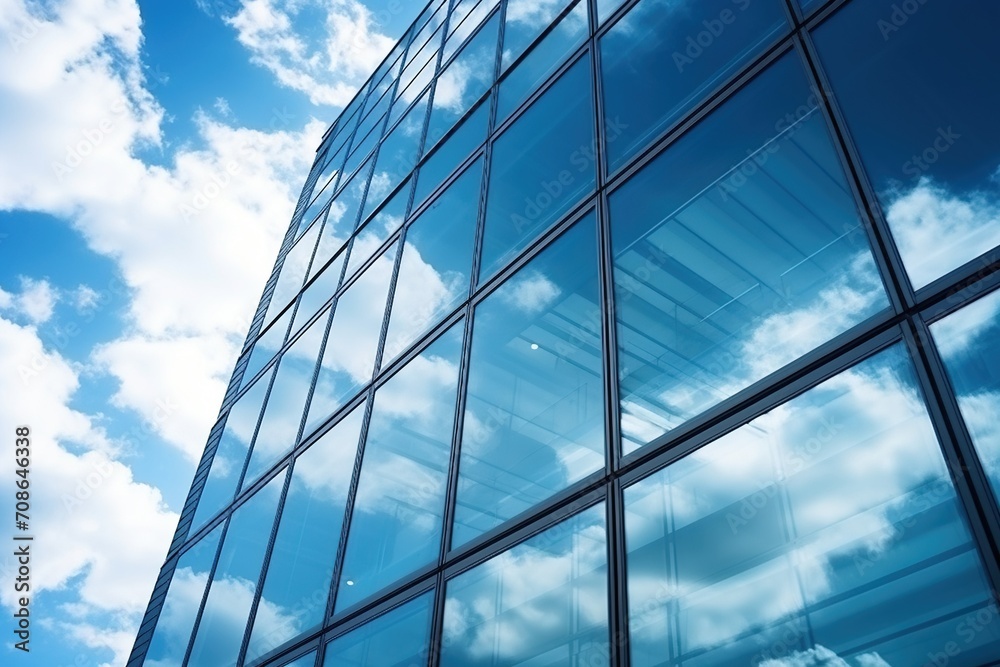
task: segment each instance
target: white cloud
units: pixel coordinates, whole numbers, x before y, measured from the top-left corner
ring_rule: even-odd
[[[238,40],[251,52],[253,61],[271,71],[281,84],[306,94],[314,104],[345,106],[353,97],[358,87],[374,70],[396,42],[394,38],[380,33],[370,10],[358,0],[314,0],[310,1],[270,0],[245,0],[239,11],[225,21],[237,31]],[[295,21],[304,7],[318,7],[326,13],[323,34],[310,41],[306,30]]]
[[[821,645],[817,645],[813,648],[803,651],[795,651],[788,657],[776,659],[769,659],[760,663],[760,667],[851,667],[852,663],[845,660],[829,649]],[[891,667],[878,653],[865,653],[857,656],[853,659],[853,664],[859,667]]]
[[[90,417],[67,406],[79,384],[77,374],[66,359],[44,348],[34,329],[0,318],[0,358],[7,360],[0,376],[0,422],[11,425],[24,424],[31,427],[31,529],[37,554],[32,564],[35,594],[63,589],[72,581],[77,619],[68,626],[68,635],[88,647],[105,647],[116,652],[116,664],[124,664],[139,619],[178,517],[166,509],[158,490],[134,481],[131,470],[112,456],[116,447]],[[2,602],[12,606],[14,594],[9,556],[2,567]],[[110,612],[116,620],[96,631],[88,614],[99,617]],[[13,458],[3,459],[4,476],[14,480]],[[48,612],[38,606],[32,611],[42,619]]]
[[[520,273],[505,284],[498,292],[498,297],[502,302],[527,314],[533,315],[541,312],[550,306],[561,294],[561,289],[546,276],[538,271],[529,269]]]
[[[912,189],[886,193],[890,202],[886,208],[886,216],[913,284],[919,288],[1000,244],[1000,204],[994,194],[986,191],[957,194],[924,176]]]
[[[33,324],[42,324],[50,320],[59,297],[58,291],[54,289],[48,281],[43,279],[39,280],[21,276],[20,281],[20,293],[14,294],[0,290],[0,309],[13,310],[14,314],[23,318]]]
[[[982,334],[998,324],[997,320],[1000,315],[1000,291],[986,296],[964,307],[931,326],[935,342],[945,360],[951,361],[976,344]]]
[[[95,290],[89,286],[80,284],[73,292],[70,296],[73,304],[76,309],[84,312],[89,311],[96,307],[101,301],[101,295]]]

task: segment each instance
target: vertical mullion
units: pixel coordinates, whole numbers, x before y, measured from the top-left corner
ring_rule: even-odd
[[[917,375],[942,452],[955,488],[958,502],[963,508],[973,540],[977,547],[991,590],[1000,591],[1000,545],[996,542],[1000,531],[1000,511],[986,474],[965,425],[943,363],[927,326],[919,317],[909,318],[903,328],[904,338],[917,371]]]
[[[209,569],[206,586],[195,617],[195,621],[188,641],[182,661],[182,665],[186,666],[189,660],[195,639],[199,630],[200,624],[210,591],[213,584],[219,560],[227,537],[230,524],[232,519],[232,514],[227,519],[221,533],[215,556]]]

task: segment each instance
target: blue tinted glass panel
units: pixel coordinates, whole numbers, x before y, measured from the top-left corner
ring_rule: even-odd
[[[654,439],[881,310],[888,305],[855,204],[821,114],[812,97],[794,53],[781,59],[609,197],[615,269],[622,431],[626,453]]]
[[[410,187],[402,187],[391,199],[375,216],[360,229],[352,244],[345,278],[349,279],[362,264],[369,259],[402,224],[405,216],[410,191]]]
[[[273,385],[265,406],[248,465],[245,485],[251,483],[289,451],[298,441],[299,430],[327,324],[327,317],[320,317],[286,350],[279,361]]]
[[[185,652],[188,646],[198,611],[208,582],[210,571],[216,555],[222,528],[221,524],[182,555],[172,576],[167,594],[145,657],[145,664],[158,667],[181,667]]]
[[[393,271],[397,246],[395,244],[377,258],[336,302],[333,320],[323,355],[315,388],[309,405],[305,434],[309,433],[359,389],[372,379],[376,353],[385,312],[389,283]]]
[[[272,377],[272,371],[269,371],[244,393],[231,407],[213,460],[211,469],[201,494],[192,527],[196,529],[213,516],[234,498],[252,440],[257,428],[262,406]]]
[[[998,426],[1000,411],[1000,301],[1000,292],[996,292],[965,307],[930,327],[949,374],[967,427],[995,493],[1000,497],[1000,430]]]
[[[423,595],[396,608],[366,624],[332,641],[326,648],[325,667],[407,667],[420,664],[426,659],[433,605],[433,592]]]
[[[356,175],[355,181],[361,181],[362,186],[367,182],[371,164],[370,160],[366,160],[371,154],[381,137],[383,118],[379,120],[380,124],[364,137],[359,136],[356,140],[358,142],[354,151],[346,160],[343,179]]]
[[[274,319],[277,314],[297,295],[305,280],[312,260],[321,226],[317,224],[311,227],[292,247],[285,256],[268,308],[268,314],[264,321],[265,325]]]
[[[533,48],[529,55],[510,72],[500,85],[498,96],[497,117],[497,125],[501,124],[516,107],[533,92],[535,88],[552,74],[569,54],[582,44],[588,33],[587,2],[580,2],[542,41]]]
[[[505,69],[524,52],[527,47],[549,26],[570,3],[569,0],[556,0],[552,2],[539,2],[535,0],[508,0],[506,11],[503,41],[501,70]],[[583,1],[584,32],[586,29],[586,0]]]
[[[583,665],[595,667],[609,664],[608,593],[607,543],[603,505],[598,505],[563,522],[448,582],[440,667],[492,667],[498,665]]]
[[[426,95],[424,95],[391,132],[380,147],[366,200],[362,219],[366,218],[412,170],[420,156],[422,137],[426,115]]]
[[[619,7],[625,3],[625,0],[597,0],[597,11],[599,22],[602,23]]]
[[[485,230],[480,283],[488,278],[594,188],[596,174],[593,156],[594,135],[589,58],[583,57],[577,62],[506,130],[494,144],[487,197]]]
[[[489,13],[499,5],[499,0],[466,0],[453,10],[449,27],[449,36],[443,52],[443,62],[448,60],[451,56],[475,30]]]
[[[481,158],[472,165],[408,227],[394,297],[382,365],[386,365],[423,333],[463,301],[469,294],[473,252],[483,164]]]
[[[772,41],[778,33],[789,28],[780,0],[682,0],[674,2],[643,0],[630,10],[601,40],[601,55],[605,112],[609,128],[607,150],[609,168],[615,169],[696,104],[702,96],[719,85]]]
[[[339,284],[344,260],[346,253],[342,252],[304,289],[297,308],[291,336],[295,334],[307,322],[332,298]]]
[[[452,547],[459,546],[533,506],[605,465],[599,292],[595,220],[591,212],[476,307],[475,314]]]
[[[331,205],[319,238],[313,265],[313,273],[317,272],[329,262],[346,244],[355,227],[360,199],[360,192],[349,185]],[[339,261],[343,261],[343,254]]]
[[[275,356],[283,346],[289,329],[289,323],[294,309],[290,307],[285,310],[255,342],[242,378],[241,382],[246,383],[252,380]]]
[[[280,664],[283,667],[314,667],[316,660],[316,652],[312,652],[298,659],[288,663],[274,663],[275,667]]]
[[[464,159],[486,139],[490,109],[490,97],[488,97],[458,125],[455,130],[420,167],[414,199],[414,209],[440,184],[445,180]],[[428,136],[427,140],[429,146],[433,138]]]
[[[899,345],[839,375],[626,490],[625,511],[631,656],[634,667],[666,665],[930,665],[939,652],[949,665],[979,666],[1000,655],[1000,624],[992,622],[971,633],[962,621],[983,613],[995,615],[983,572],[906,353]],[[961,649],[953,653],[941,653],[950,643]]]
[[[454,326],[376,392],[363,457],[342,573],[337,591],[336,610],[345,609],[401,578],[435,562],[440,550],[442,521],[456,402],[456,393],[464,322]]]
[[[279,474],[244,504],[234,512],[223,545],[188,662],[186,667],[216,667],[235,664],[246,628],[252,602],[259,578],[285,476]]]
[[[494,79],[497,43],[498,15],[494,15],[490,20],[462,50],[452,63],[441,73],[436,82],[432,109],[427,130],[428,144],[447,133],[450,128],[484,95],[492,84]]]
[[[1000,78],[993,64],[1000,61],[1000,46],[995,29],[1000,20],[1000,4],[975,0],[958,0],[948,3],[886,0],[851,3],[816,30],[815,39],[839,103],[914,287],[919,288],[1000,244],[1000,197],[997,186],[1000,175],[1000,129],[996,111],[1000,104]]]
[[[296,459],[288,492],[282,512],[248,648],[248,660],[264,655],[292,639],[317,627],[322,621],[326,610],[348,491],[354,466],[364,410],[362,406],[355,409]]]

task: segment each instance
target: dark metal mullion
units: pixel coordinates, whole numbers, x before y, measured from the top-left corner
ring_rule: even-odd
[[[262,561],[261,567],[248,616],[244,633],[236,662],[238,667],[244,664],[263,589],[278,531],[292,476],[293,459],[288,465],[285,475],[285,479],[280,493],[272,526]]]
[[[942,451],[960,503],[963,507],[976,546],[992,591],[1000,591],[1000,545],[997,540],[1000,535],[1000,509],[981,460],[966,426],[953,388],[943,362],[927,326],[918,316],[907,320],[908,326],[904,328],[904,336],[917,370],[917,374]]]
[[[614,479],[611,484],[606,486],[607,494],[606,506],[608,570],[609,577],[608,588],[609,600],[610,667],[628,667],[631,663],[628,618],[626,554],[625,523],[623,488],[620,479]]]
[[[852,139],[844,116],[833,94],[831,84],[822,67],[818,52],[808,30],[802,30],[795,35],[794,39],[801,62],[805,65],[811,88],[823,112],[832,135],[834,146],[848,177],[848,182],[855,195],[855,202],[862,214],[866,234],[893,309],[898,313],[912,308],[915,302],[914,291],[905,269],[863,165],[860,155]]]

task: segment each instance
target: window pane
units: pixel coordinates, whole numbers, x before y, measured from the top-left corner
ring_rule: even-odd
[[[298,440],[299,430],[327,324],[327,317],[319,317],[281,357],[272,389],[267,401],[251,454],[244,487],[251,483],[294,447]]]
[[[296,459],[288,494],[284,506],[248,648],[247,660],[261,656],[300,635],[318,627],[323,620],[327,602],[364,412],[363,404],[351,412]]]
[[[585,0],[578,4],[542,41],[533,48],[529,55],[514,68],[502,82],[499,91],[497,114],[497,125],[503,122],[517,106],[533,92],[535,88],[552,74],[569,54],[582,44],[588,33],[587,4]]]
[[[597,11],[599,22],[602,23],[619,7],[625,3],[625,0],[597,0]]]
[[[444,49],[442,62],[446,61],[476,29],[482,21],[493,9],[499,5],[499,0],[466,0],[457,5],[453,9],[449,26],[449,36]],[[494,14],[494,19],[500,14]]]
[[[537,100],[494,144],[486,211],[486,222],[480,283],[488,278],[595,187],[595,167],[591,151],[593,147],[593,112],[588,58],[583,57]]]
[[[902,3],[895,0],[874,0],[851,3],[815,32],[816,43],[833,86],[833,92],[844,113],[911,280],[917,289],[1000,244],[1000,198],[996,192],[1000,161],[1000,129],[996,111],[1000,104],[1000,75],[992,63],[1000,62],[1000,45],[994,28],[1000,21],[1000,3],[964,0],[942,3]]]
[[[607,150],[609,169],[617,168],[688,110],[702,97],[760,52],[778,33],[789,28],[779,0],[682,0],[675,2],[644,0],[630,10],[601,40],[602,77],[606,116],[610,127]]]
[[[357,190],[345,190],[332,204],[321,232],[313,265],[313,274],[317,273],[328,261],[344,247],[355,228],[357,209],[353,208],[353,214],[348,211],[349,206],[358,204],[357,200],[351,201],[357,193]],[[344,261],[342,256],[340,261]]]
[[[247,454],[258,424],[262,406],[272,377],[273,370],[265,374],[236,401],[230,409],[212,464],[208,478],[201,494],[192,527],[195,530],[233,500],[247,458]]]
[[[1000,427],[997,422],[1000,411],[1000,300],[1000,292],[996,292],[967,306],[932,326],[931,330],[951,379],[964,419],[995,493],[1000,497]]]
[[[308,411],[305,434],[309,433],[355,392],[372,379],[376,353],[384,317],[389,283],[393,270],[397,246],[395,244],[380,256],[336,302],[333,320]]]
[[[538,0],[508,0],[506,12],[502,54],[502,69],[505,69],[522,54],[529,44],[543,32],[570,3],[569,0],[558,0],[546,2],[538,2]],[[582,0],[584,24],[583,30],[587,32],[586,19],[586,0]]]
[[[341,253],[338,257],[327,266],[304,290],[298,305],[292,330],[292,336],[323,307],[333,296],[339,284],[345,253]]]
[[[275,516],[278,501],[284,481],[284,475],[278,475],[237,510],[232,516],[209,592],[187,667],[216,667],[234,664],[238,656]]]
[[[408,227],[393,302],[383,361],[384,367],[417,338],[468,297],[482,173],[481,158],[450,185],[448,189]]]
[[[615,271],[622,429],[625,452],[633,451],[886,307],[887,301],[850,190],[820,114],[793,53],[776,63],[609,197]]]
[[[606,535],[603,504],[581,513],[448,582],[440,667],[492,667],[520,665],[574,665],[594,667],[609,663],[608,597]]]
[[[363,626],[332,641],[328,646],[324,663],[325,667],[408,667],[419,664],[426,659],[428,648],[433,601],[433,592],[425,594],[394,609]]]
[[[367,196],[362,219],[366,218],[385,198],[412,170],[420,156],[421,144],[426,116],[426,96],[425,94],[390,133],[386,138],[379,150],[375,168]]]
[[[985,664],[1000,651],[1000,624],[993,623],[966,638],[962,619],[995,612],[981,567],[906,353],[899,345],[839,375],[626,490],[626,539],[632,664],[636,667],[659,665],[922,665],[952,642],[962,650],[945,658],[950,666]]]
[[[362,264],[371,257],[402,224],[405,216],[409,197],[409,187],[404,187],[394,195],[382,210],[360,229],[352,245],[345,280],[349,279]]]
[[[282,667],[314,667],[316,660],[316,653],[315,651],[289,663],[282,664]],[[273,663],[276,665],[282,663]]]
[[[589,214],[476,307],[461,452],[460,473],[452,547],[458,546],[526,510],[605,465],[599,292],[594,214]]]
[[[170,582],[168,591],[145,657],[145,664],[157,667],[180,667],[190,639],[198,610],[202,601],[222,531],[221,524],[181,556]]]
[[[293,311],[291,307],[282,313],[262,335],[255,342],[241,380],[244,384],[252,380],[275,356],[283,346],[289,329],[289,324]]]
[[[343,570],[337,592],[336,610],[346,609],[400,578],[436,561],[440,548],[441,530],[455,410],[457,384],[464,323],[460,322],[413,360],[375,394],[352,517]]]
[[[313,225],[295,244],[288,252],[282,264],[281,270],[268,307],[268,316],[264,319],[265,324],[271,321],[290,301],[296,297],[304,282],[314,253],[321,225]]]
[[[419,169],[414,204],[414,208],[422,202],[432,190],[442,183],[469,154],[483,143],[487,135],[490,107],[489,95],[483,102],[461,122],[453,134],[445,140]],[[428,146],[435,139],[428,136]]]
[[[495,14],[477,35],[464,47],[462,51],[439,76],[435,89],[432,112],[428,124],[427,136],[432,139],[443,136],[467,110],[487,92],[494,79],[497,42],[498,14]]]

